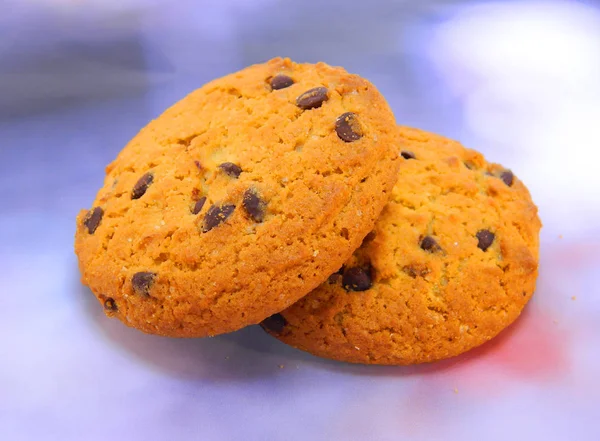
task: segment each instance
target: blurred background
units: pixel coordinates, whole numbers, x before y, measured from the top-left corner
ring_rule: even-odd
[[[350,0],[175,0],[4,0],[0,2],[0,392],[0,440],[160,440],[164,439],[251,440],[543,439],[600,440],[597,423],[600,400],[600,188],[600,1]],[[104,167],[139,129],[173,103],[209,80],[276,56],[287,56],[296,61],[338,64],[371,80],[387,98],[399,123],[440,133],[482,151],[489,160],[505,164],[529,186],[543,221],[541,268],[537,294],[520,321],[492,344],[451,362],[416,368],[371,368],[323,361],[284,346],[253,328],[213,339],[181,341],[146,336],[105,318],[89,291],[81,286],[72,247],[75,214],[90,205],[103,179]]]

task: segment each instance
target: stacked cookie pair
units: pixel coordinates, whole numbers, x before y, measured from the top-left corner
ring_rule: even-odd
[[[352,362],[380,364],[408,364],[436,360],[458,354],[489,340],[516,319],[535,289],[540,222],[526,187],[507,169],[486,162],[482,155],[445,138],[411,128],[399,128],[383,96],[366,80],[325,64],[296,64],[287,59],[275,59],[214,81],[185,97],[142,130],[106,169],[106,180],[90,210],[79,213],[75,245],[84,284],[89,286],[109,315],[145,332],[176,337],[203,337],[229,332],[257,323],[280,340],[317,355]]]

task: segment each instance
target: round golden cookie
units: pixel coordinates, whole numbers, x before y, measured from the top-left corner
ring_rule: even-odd
[[[75,247],[84,284],[88,285],[104,307],[107,314],[145,332],[178,337],[197,337],[229,332],[260,321],[290,305],[315,288],[349,258],[373,226],[387,200],[395,182],[400,161],[397,152],[397,127],[389,106],[371,83],[338,67],[293,63],[288,59],[275,59],[210,82],[174,105],[135,136],[106,170],[106,180],[90,209],[78,215]]]
[[[534,291],[537,274],[540,222],[537,211],[524,184],[501,166],[487,163],[482,155],[446,138],[414,129],[401,128],[399,144],[403,158],[396,186],[374,229],[344,266],[317,289],[286,310],[265,320],[262,325],[267,331],[286,343],[319,356],[355,363],[404,365],[438,360],[457,355],[491,339],[516,319]]]

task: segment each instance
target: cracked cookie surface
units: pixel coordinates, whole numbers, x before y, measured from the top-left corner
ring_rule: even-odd
[[[286,310],[263,321],[263,329],[284,342],[319,356],[356,363],[400,365],[434,361],[457,355],[491,339],[516,319],[534,292],[537,275],[540,221],[528,190],[511,172],[496,164],[488,164],[482,155],[443,137],[410,128],[401,128],[398,143],[402,160],[397,184],[374,229],[350,259],[322,285]]]
[[[292,304],[319,284],[349,258],[373,226],[394,185],[400,160],[395,145],[398,136],[394,117],[385,100],[369,82],[342,69],[322,64],[296,64],[287,59],[274,59],[214,81],[191,93],[141,130],[106,169],[106,179],[90,210],[79,213],[75,243],[83,283],[89,286],[108,314],[147,333],[184,337],[214,335],[257,323]]]

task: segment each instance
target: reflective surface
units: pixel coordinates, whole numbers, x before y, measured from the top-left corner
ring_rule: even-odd
[[[447,1],[398,2],[243,0],[178,1],[4,1],[0,15],[0,289],[0,440],[309,440],[486,439],[600,440],[597,420],[600,403],[600,182],[597,170],[600,157],[600,9],[592,2],[481,2]],[[356,366],[317,359],[276,342],[256,327],[211,339],[175,340],[145,335],[106,318],[92,294],[81,285],[72,246],[75,215],[80,208],[88,207],[103,179],[103,169],[137,130],[171,104],[210,79],[281,54],[299,61],[327,61],[369,78],[386,95],[400,122],[453,137],[509,167],[529,186],[544,223],[538,291],[520,320],[493,342],[457,359],[431,365],[405,368]]]

